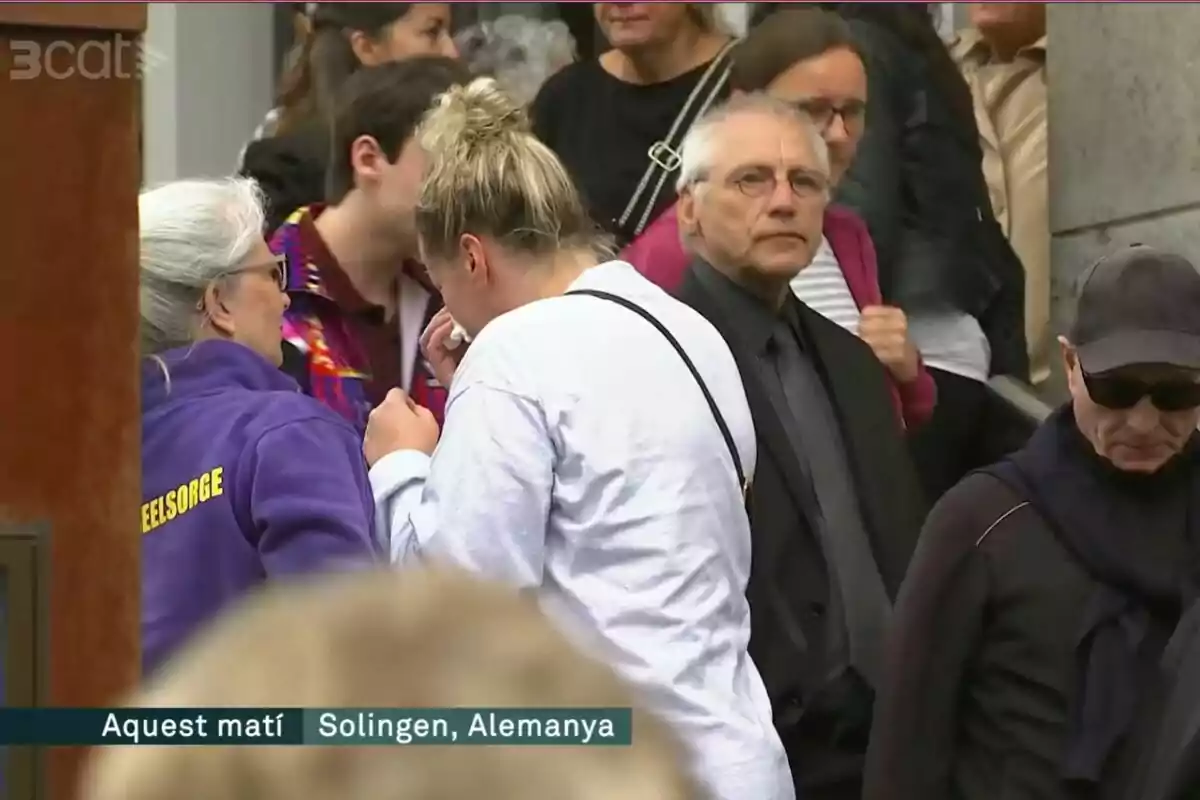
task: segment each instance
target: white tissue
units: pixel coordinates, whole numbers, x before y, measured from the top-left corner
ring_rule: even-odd
[[[470,337],[462,326],[455,322],[451,332],[447,338],[446,345],[449,349],[456,349],[464,343],[469,343]]]

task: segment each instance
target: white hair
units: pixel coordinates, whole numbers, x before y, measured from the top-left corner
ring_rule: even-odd
[[[195,330],[198,311],[207,287],[236,268],[262,238],[265,218],[261,191],[253,180],[242,178],[221,179],[176,181],[142,192],[139,197],[140,274],[139,295],[142,350],[149,355],[191,343]]]
[[[677,181],[677,190],[681,191],[696,184],[707,176],[717,152],[717,141],[720,130],[727,122],[742,116],[768,116],[798,124],[809,138],[820,169],[828,174],[830,165],[828,147],[816,125],[808,114],[792,105],[764,94],[756,92],[738,95],[708,112],[694,123],[686,135],[681,146],[679,175]]]
[[[531,103],[541,87],[549,77],[576,60],[576,44],[567,26],[559,20],[543,21],[517,15],[504,15],[492,21],[484,21],[462,31],[454,38],[461,56],[475,75],[492,75],[506,93],[523,105]]]

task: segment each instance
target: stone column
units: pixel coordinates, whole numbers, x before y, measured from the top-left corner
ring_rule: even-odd
[[[1053,321],[1061,332],[1071,320],[1073,284],[1080,272],[1097,257],[1127,243],[1145,243],[1179,251],[1200,264],[1200,91],[1200,53],[1195,32],[1200,29],[1200,5],[1148,3],[1119,4],[1073,3],[1048,6],[1049,170],[1055,300]]]
[[[274,6],[270,3],[183,3],[148,3],[143,107],[145,144],[144,165],[145,183],[153,184],[180,178],[222,176],[236,171],[241,151],[274,103],[276,64],[274,37]]]

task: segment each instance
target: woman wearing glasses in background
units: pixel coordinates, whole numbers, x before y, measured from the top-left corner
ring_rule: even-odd
[[[1024,322],[1024,269],[995,218],[982,170],[982,154],[970,90],[937,31],[927,4],[828,3],[820,5],[846,20],[865,66],[870,93],[857,154],[835,193],[834,201],[854,209],[865,220],[878,256],[880,286],[885,303],[905,310],[907,331],[936,383],[937,405],[931,418],[910,436],[913,454],[931,503],[969,472],[1020,446],[994,408],[986,383],[993,374],[1029,381],[1029,369]],[[827,63],[821,72],[794,66],[771,81],[771,91],[786,99],[803,100],[837,96],[850,72]],[[755,13],[769,15],[749,37],[771,38],[787,17],[786,4],[761,4]]]
[[[296,383],[281,371],[281,321],[288,302],[285,266],[262,239],[263,210],[257,186],[247,179],[178,182],[145,192],[140,197],[140,318],[142,349],[142,604],[143,671],[147,673],[227,604],[267,578],[322,570],[331,564],[370,565],[379,559],[373,532],[374,508],[358,433],[332,411],[300,392]]]

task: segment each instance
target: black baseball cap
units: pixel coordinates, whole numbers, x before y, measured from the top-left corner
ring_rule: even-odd
[[[1098,374],[1136,364],[1163,364],[1191,370],[1200,370],[1200,271],[1183,256],[1138,244],[1104,257],[1089,267],[1080,278],[1075,321],[1069,337],[1076,350],[1081,368],[1085,373]]]

